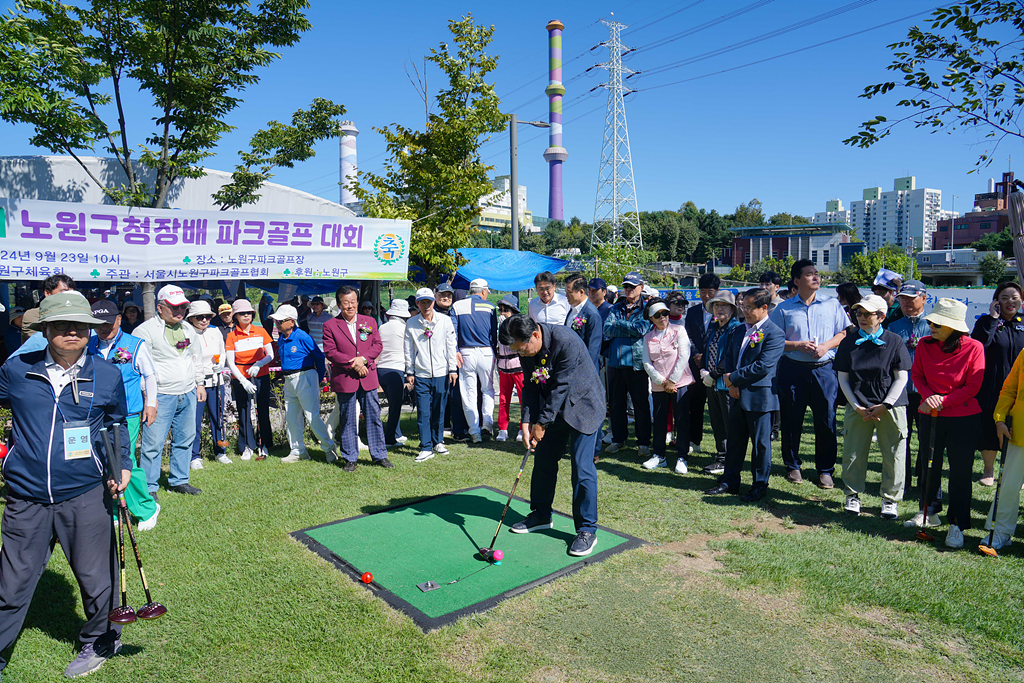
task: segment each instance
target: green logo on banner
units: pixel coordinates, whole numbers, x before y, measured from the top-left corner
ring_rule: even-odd
[[[398,235],[391,233],[387,233],[379,236],[375,242],[374,247],[374,256],[380,262],[386,265],[390,265],[401,259],[405,252],[405,247],[404,240]]]

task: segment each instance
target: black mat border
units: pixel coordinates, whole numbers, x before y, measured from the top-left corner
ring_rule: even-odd
[[[429,496],[413,501],[385,507],[374,511],[318,525],[294,532],[290,535],[309,549],[347,575],[357,584],[366,588],[393,608],[407,615],[425,634],[453,623],[462,617],[487,611],[504,601],[562,577],[575,573],[587,566],[602,561],[615,554],[648,545],[643,539],[599,525],[598,530],[627,539],[626,541],[612,548],[581,558],[576,562],[562,569],[484,600],[438,617],[430,617],[410,603],[374,582],[365,585],[361,579],[362,572],[341,557],[332,552],[306,533],[312,530],[420,503],[437,498],[483,489],[506,495],[507,493],[493,487],[480,485]],[[572,520],[571,516],[553,509],[553,514]],[[514,497],[518,502],[529,503],[526,499]]]

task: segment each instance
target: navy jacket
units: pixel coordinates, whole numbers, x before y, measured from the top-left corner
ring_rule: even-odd
[[[687,309],[684,318],[684,326],[691,343],[690,369],[694,378],[699,378],[700,363],[695,362],[694,355],[703,354],[706,346],[708,326],[704,322],[704,305],[699,301]]]
[[[739,406],[745,411],[766,412],[779,409],[779,401],[776,380],[776,369],[783,354],[785,343],[785,333],[770,320],[766,320],[758,330],[764,334],[763,341],[751,340],[746,332],[745,324],[731,331],[729,350],[725,360],[725,366],[730,375],[730,382],[740,388]]]
[[[574,430],[587,435],[597,432],[604,420],[606,412],[605,392],[586,346],[573,329],[562,326],[539,323],[543,339],[541,351],[534,357],[521,357],[524,376],[523,422],[539,424],[546,427],[560,417]],[[548,368],[549,376],[545,382],[539,383],[533,380],[534,371],[540,368]]]
[[[595,367],[600,371],[600,359],[603,341],[603,320],[599,310],[588,299],[580,310],[580,317],[587,319],[580,330],[574,330],[584,342]],[[563,325],[572,329],[572,324],[575,317],[570,310]]]
[[[15,497],[38,503],[56,503],[76,497],[102,484],[108,478],[109,466],[100,433],[105,426],[109,431],[116,422],[121,424],[121,468],[130,471],[134,464],[129,445],[125,391],[121,371],[113,364],[97,356],[87,355],[78,377],[80,404],[74,404],[72,385],[65,386],[56,403],[45,367],[45,349],[12,358],[0,368],[0,402],[10,403],[13,415],[13,443],[3,461],[2,472]],[[64,460],[63,423],[65,419],[70,422],[88,420],[93,454],[90,458]]]

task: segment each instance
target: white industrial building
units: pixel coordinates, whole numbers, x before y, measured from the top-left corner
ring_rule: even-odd
[[[491,182],[496,191],[481,197],[478,201],[481,211],[474,221],[474,226],[481,229],[497,232],[507,226],[511,226],[511,210],[512,206],[511,177],[507,175],[502,175],[494,178]],[[520,184],[517,189],[517,219],[521,230],[532,233],[540,232],[540,228],[534,226],[532,213],[527,207],[527,188]]]
[[[91,177],[90,173],[109,187],[128,183],[126,174],[115,158],[82,157],[89,174],[72,157],[52,156],[14,156],[0,158],[0,197],[93,204],[112,204],[101,188]],[[259,192],[261,199],[238,210],[248,212],[346,217],[356,216],[351,209],[311,194],[273,183],[265,183]],[[231,180],[231,173],[206,168],[206,176],[197,179],[179,178],[171,185],[165,208],[216,211],[220,209],[211,196]],[[155,182],[155,171],[135,164],[137,177],[152,186]]]

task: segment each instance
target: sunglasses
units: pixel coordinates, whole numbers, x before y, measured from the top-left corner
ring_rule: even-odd
[[[623,289],[630,290],[640,287],[640,285],[634,285],[626,283],[623,284]]]
[[[656,319],[668,316],[668,313],[665,311],[659,311],[651,316],[652,319]]]
[[[935,323],[931,321],[928,321],[928,323],[929,327],[934,328],[941,328],[944,326],[943,325]]]
[[[91,327],[90,323],[67,321],[58,321],[51,323],[58,332],[65,332],[72,328],[78,332],[83,332],[88,331]]]
[[[201,315],[193,316],[194,319],[202,321],[210,321],[215,316],[211,315],[208,315],[205,314]]]
[[[863,317],[861,318],[869,317],[873,317],[877,314],[874,312],[861,309],[856,311],[855,314],[858,317]]]
[[[178,305],[172,305],[165,302],[161,305],[163,305],[172,311],[178,311],[187,310],[191,305],[187,303]]]

